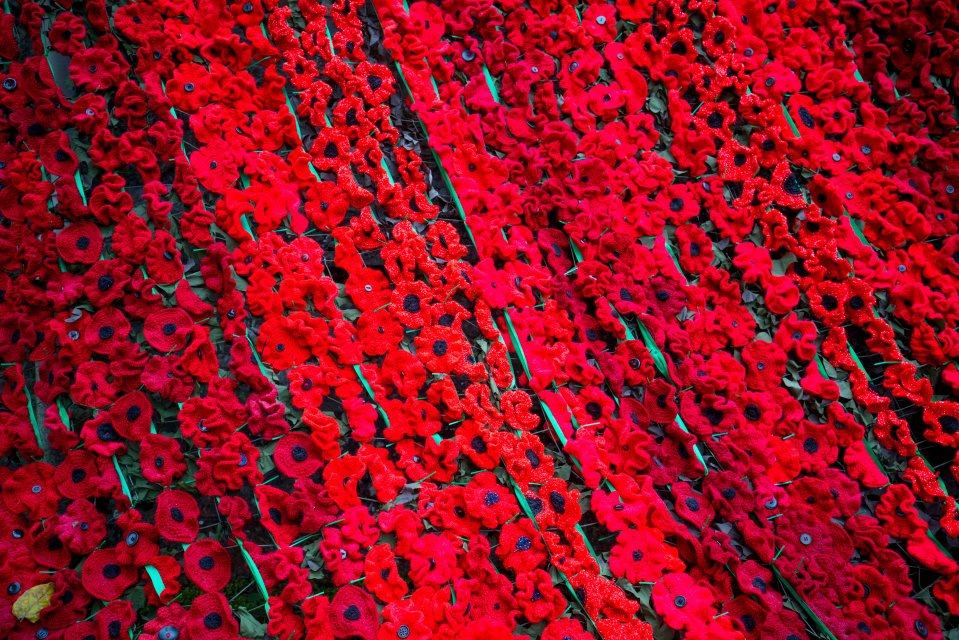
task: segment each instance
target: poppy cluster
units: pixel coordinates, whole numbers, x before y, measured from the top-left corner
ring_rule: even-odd
[[[959,12],[947,3],[816,3],[806,0],[531,1],[169,0],[150,2],[11,0],[0,24],[0,541],[0,636],[21,640],[284,638],[621,640],[677,635],[688,638],[939,638],[959,620],[959,369],[955,90]]]
[[[897,33],[892,15],[861,4],[700,2],[598,3],[569,7],[543,3],[457,12],[449,4],[377,2],[387,38],[478,248],[482,293],[521,368],[519,385],[528,385],[591,496],[592,511],[607,532],[609,571],[633,585],[650,582],[653,607],[666,625],[696,637],[805,637],[804,626],[838,637],[927,637],[938,633],[940,619],[955,615],[956,462],[953,431],[952,296],[955,164],[953,151],[951,20],[930,5],[906,8],[912,37]],[[855,585],[868,573],[899,597],[880,606]],[[899,505],[903,526],[893,530],[885,505]],[[935,580],[921,580],[917,567],[937,573]],[[761,590],[742,577],[756,571]]]

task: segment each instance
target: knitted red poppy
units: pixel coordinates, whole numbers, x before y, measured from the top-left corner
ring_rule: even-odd
[[[126,340],[130,331],[130,324],[122,311],[114,307],[108,307],[99,310],[93,316],[84,334],[85,343],[96,353],[107,355],[112,354],[122,342]]]
[[[155,522],[161,536],[170,541],[185,543],[189,543],[195,540],[199,530],[199,508],[195,499],[189,494],[183,491],[169,489],[160,493],[157,499]]]
[[[94,619],[98,637],[105,638],[121,638],[129,635],[129,629],[137,621],[137,614],[130,602],[125,600],[119,600],[107,603],[96,615]]]
[[[181,448],[180,442],[176,439],[157,434],[147,434],[140,442],[140,468],[143,475],[148,481],[167,486],[172,484],[174,480],[180,477],[186,472],[187,468]]]
[[[185,622],[191,638],[209,638],[213,640],[227,640],[237,637],[239,630],[239,625],[225,596],[221,593],[206,593],[196,597],[191,604],[187,618]],[[159,640],[165,640],[159,636]]]
[[[91,595],[102,600],[110,601],[119,599],[127,589],[137,581],[138,573],[135,567],[128,565],[119,565],[116,553],[113,549],[107,548],[95,551],[88,556],[80,570],[83,586]]]
[[[57,503],[61,496],[53,480],[56,471],[53,466],[44,462],[31,462],[18,469],[2,482],[2,495],[4,502],[9,509],[15,513],[21,513],[26,512],[29,518],[37,520],[48,518],[54,515],[57,510]]]
[[[346,585],[339,588],[334,596],[330,606],[330,622],[334,637],[340,640],[346,640],[350,638],[360,638],[364,640],[375,640],[379,624],[379,615],[375,601],[369,593],[362,589],[353,585]]]
[[[63,460],[56,468],[53,478],[59,492],[66,497],[76,500],[91,496],[103,480],[96,466],[97,458],[89,452],[82,449],[76,449],[68,452]]]
[[[120,397],[110,408],[109,412],[114,429],[123,437],[129,440],[140,441],[150,433],[151,422],[153,411],[153,407],[146,394],[140,391],[134,391]]]
[[[309,435],[301,432],[291,432],[280,439],[273,454],[273,459],[279,471],[290,478],[302,478],[310,476],[318,470],[322,464],[322,458]]]
[[[89,264],[95,263],[100,257],[103,245],[103,239],[99,227],[94,223],[87,220],[69,225],[56,235],[56,241],[58,253],[66,262]]]
[[[184,349],[190,330],[193,326],[192,319],[185,311],[175,307],[160,310],[150,314],[146,319],[143,330],[145,338],[149,344],[162,353],[167,353]]]
[[[218,541],[206,538],[192,543],[185,552],[184,559],[184,565],[187,576],[199,587],[206,592],[216,592],[222,589],[230,580],[232,569],[232,562],[229,554]]]

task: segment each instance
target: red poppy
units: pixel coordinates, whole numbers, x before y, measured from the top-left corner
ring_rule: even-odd
[[[52,517],[57,511],[57,504],[61,497],[57,487],[52,482],[56,469],[50,464],[43,462],[31,462],[19,468],[2,481],[2,496],[5,504],[13,513],[26,513],[33,521]]]
[[[71,176],[76,172],[78,165],[77,155],[70,149],[69,137],[63,131],[47,134],[40,145],[40,155],[41,161],[47,171],[57,176]]]
[[[392,549],[387,544],[380,544],[372,547],[367,554],[364,563],[364,586],[382,602],[390,603],[402,601],[408,591],[408,586],[399,574]]]
[[[155,519],[156,525],[162,536],[166,539],[174,542],[189,543],[194,541],[199,531],[199,519],[200,511],[195,499],[190,494],[179,490],[167,489],[160,493],[157,499]]]
[[[133,566],[119,565],[116,553],[113,549],[107,548],[94,551],[87,557],[82,566],[81,575],[84,589],[91,595],[102,600],[111,601],[118,600],[130,586],[137,582],[138,571]]]
[[[227,599],[222,593],[205,593],[196,597],[192,602],[185,622],[191,638],[208,638],[212,640],[229,640],[238,636],[239,630],[239,625],[234,616]],[[160,635],[160,640],[164,640]]]
[[[212,539],[206,538],[191,543],[184,553],[184,564],[186,575],[201,589],[206,592],[217,592],[223,589],[230,580],[232,569],[232,562],[229,554],[220,543]]]
[[[99,260],[103,244],[103,238],[97,225],[92,222],[86,221],[69,225],[57,235],[57,247],[59,255],[67,262],[89,264],[93,264]]]
[[[144,478],[151,482],[164,486],[168,486],[181,477],[187,470],[185,459],[178,440],[157,434],[148,434],[140,442],[140,468]]]
[[[107,603],[103,608],[98,611],[94,619],[98,635],[102,638],[121,638],[128,635],[131,628],[137,620],[137,614],[132,604],[124,599]]]
[[[150,314],[146,319],[144,325],[144,336],[148,343],[160,352],[165,353],[182,350],[186,345],[186,341],[194,324],[185,310],[175,307],[160,310]]]
[[[277,444],[273,454],[273,459],[279,471],[290,478],[303,478],[313,475],[322,465],[322,458],[309,435],[299,432],[291,432],[282,437]]]
[[[92,496],[103,479],[97,468],[95,456],[89,452],[82,449],[75,449],[68,452],[63,460],[56,468],[53,478],[58,490],[63,496],[75,500],[79,500]]]

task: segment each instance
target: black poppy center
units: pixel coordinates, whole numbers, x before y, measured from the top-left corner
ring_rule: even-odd
[[[559,493],[555,491],[550,493],[549,498],[550,503],[555,511],[560,514],[565,513],[566,501],[565,497]]]
[[[532,449],[528,449],[524,452],[526,457],[530,463],[532,469],[538,469],[541,463],[539,456]]]
[[[472,439],[471,443],[471,447],[478,453],[482,454],[487,452],[487,445],[485,441],[482,437],[477,435]]]
[[[221,627],[223,622],[222,618],[219,614],[215,612],[211,612],[204,617],[203,622],[204,626],[209,629],[217,629]]]
[[[953,416],[946,415],[939,418],[939,423],[944,433],[951,435],[959,432],[959,420]]]
[[[407,294],[404,298],[403,303],[403,307],[406,312],[411,313],[418,313],[421,307],[420,304],[420,299],[416,295],[412,294]]]

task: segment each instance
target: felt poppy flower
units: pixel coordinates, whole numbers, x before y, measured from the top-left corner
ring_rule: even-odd
[[[190,543],[194,541],[199,531],[199,520],[200,510],[195,499],[189,494],[180,490],[168,489],[161,492],[157,498],[155,521],[157,528],[165,539],[175,542]]]

